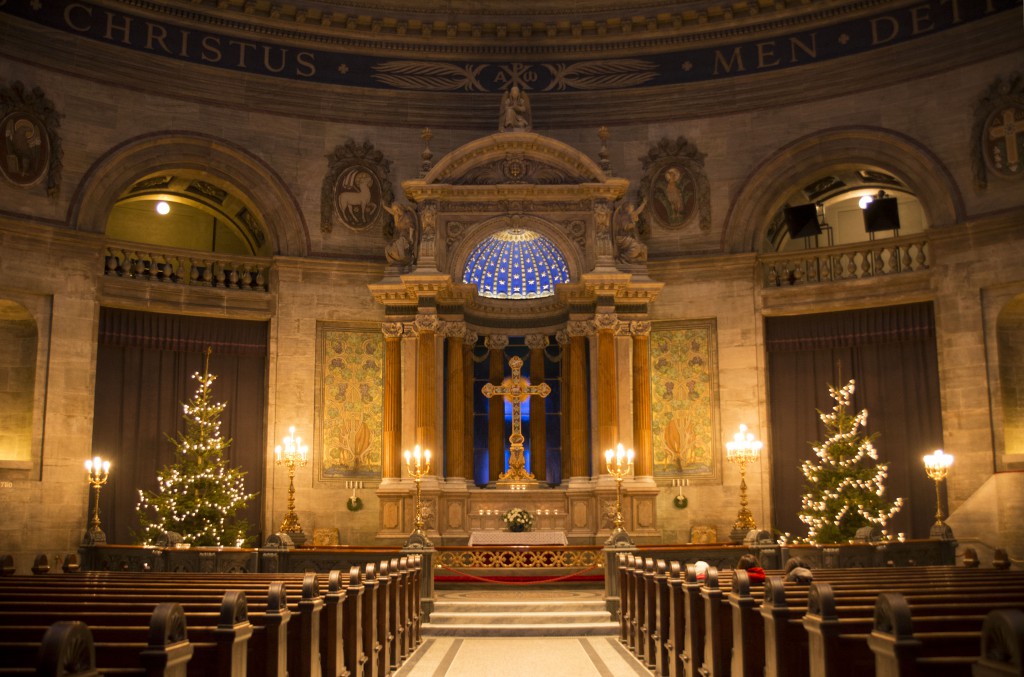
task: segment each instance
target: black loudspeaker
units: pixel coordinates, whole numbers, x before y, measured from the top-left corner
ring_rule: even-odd
[[[817,209],[814,203],[803,204],[785,208],[785,219],[790,237],[794,239],[818,235],[822,233],[818,218]]]
[[[898,230],[900,226],[896,197],[889,198],[878,198],[867,204],[863,211],[863,217],[865,230],[870,233],[889,230]]]

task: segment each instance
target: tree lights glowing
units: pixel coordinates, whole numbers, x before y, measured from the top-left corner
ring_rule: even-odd
[[[192,399],[182,405],[185,431],[172,440],[177,449],[176,462],[163,468],[158,474],[158,488],[156,492],[140,490],[137,508],[141,527],[141,541],[152,544],[167,531],[180,533],[185,542],[200,546],[235,546],[245,541],[248,523],[234,517],[255,495],[246,492],[244,484],[245,471],[229,467],[222,454],[232,442],[222,437],[220,431],[220,416],[226,405],[212,401],[211,387],[216,378],[208,370],[209,350],[202,375],[197,372],[192,376],[199,384]]]
[[[806,481],[807,492],[802,496],[802,507],[799,517],[809,527],[808,540],[819,543],[838,543],[852,539],[860,527],[876,524],[884,527],[903,505],[903,498],[885,499],[885,482],[889,465],[878,462],[878,454],[872,442],[878,435],[865,435],[858,431],[867,421],[867,409],[852,416],[847,412],[856,383],[851,379],[845,387],[839,389],[829,386],[830,396],[837,402],[830,412],[818,412],[829,438],[813,449],[817,458],[806,460],[800,465]]]

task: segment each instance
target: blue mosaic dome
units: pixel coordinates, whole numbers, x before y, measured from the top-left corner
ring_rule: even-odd
[[[557,247],[547,238],[531,230],[512,228],[495,233],[481,241],[469,256],[462,281],[476,286],[481,296],[500,299],[529,299],[554,296],[556,284],[570,282],[569,271],[564,257]]]

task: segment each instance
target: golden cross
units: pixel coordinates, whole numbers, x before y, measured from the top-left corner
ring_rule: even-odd
[[[512,432],[509,439],[510,445],[509,470],[499,475],[499,481],[509,482],[535,480],[534,476],[525,469],[524,439],[521,429],[521,403],[533,394],[543,398],[550,394],[551,388],[545,383],[535,386],[530,385],[522,379],[520,371],[524,361],[516,355],[508,361],[513,374],[500,387],[489,383],[482,386],[482,394],[489,399],[496,396],[506,397],[512,404]]]

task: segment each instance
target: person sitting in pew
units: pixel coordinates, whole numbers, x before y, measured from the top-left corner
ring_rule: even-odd
[[[765,573],[763,569],[760,565],[759,559],[753,554],[744,554],[737,563],[736,569],[742,569],[747,571],[749,579],[751,585],[763,584],[765,580]]]
[[[813,574],[808,563],[800,557],[790,557],[785,564],[784,569],[786,574],[785,579],[788,582],[793,582],[807,584],[813,582]]]

